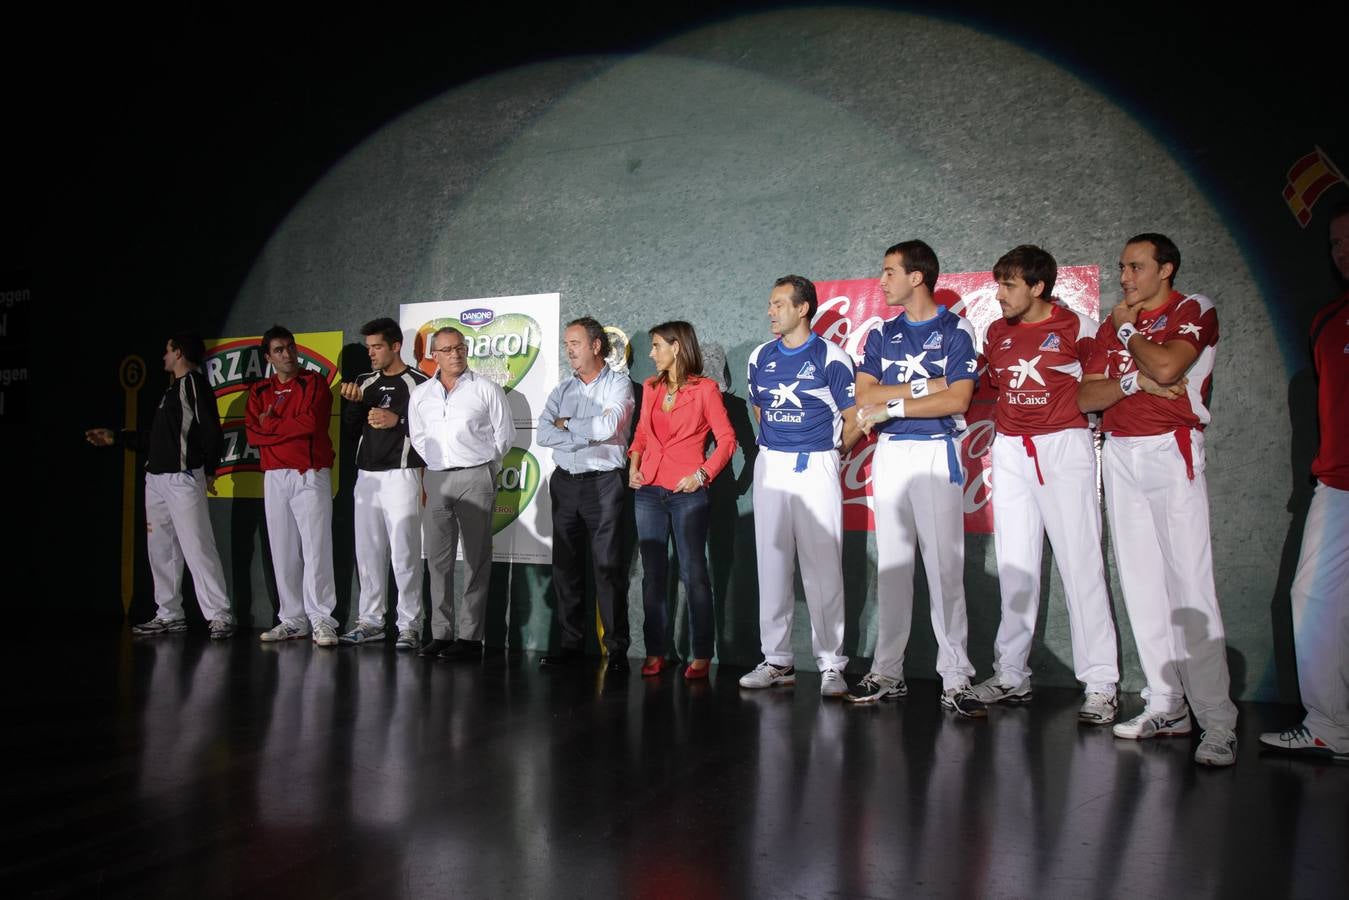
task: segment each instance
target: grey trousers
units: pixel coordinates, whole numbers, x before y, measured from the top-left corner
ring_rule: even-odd
[[[457,638],[462,640],[482,641],[484,631],[484,614],[491,572],[493,504],[496,490],[496,465],[484,464],[476,467],[452,471],[425,470],[424,485],[427,497],[423,520],[423,548],[428,562],[431,602],[431,637],[437,639]],[[456,612],[454,607],[454,583],[456,548],[462,538],[466,582],[463,599]],[[452,635],[451,612],[456,613]]]

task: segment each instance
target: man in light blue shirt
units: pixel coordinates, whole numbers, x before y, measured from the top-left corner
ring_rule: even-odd
[[[630,379],[604,364],[610,350],[609,337],[596,319],[584,316],[569,323],[564,333],[564,348],[574,375],[563,380],[551,393],[538,420],[537,437],[539,444],[551,448],[556,466],[549,483],[553,521],[553,584],[562,633],[560,650],[540,661],[545,668],[580,663],[584,652],[582,555],[588,535],[596,588],[596,596],[610,672],[626,673],[629,638],[627,607],[628,580],[619,527],[626,491],[627,449],[634,404]]]

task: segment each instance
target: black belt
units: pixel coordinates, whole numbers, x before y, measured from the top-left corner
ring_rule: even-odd
[[[595,471],[588,471],[580,473],[572,473],[559,467],[555,469],[555,472],[574,480],[581,480],[592,479],[621,472],[617,469]]]
[[[433,470],[431,471],[451,472],[462,471],[470,469],[473,469],[488,465],[485,461],[484,463],[468,466],[463,466],[449,467],[439,470]]]

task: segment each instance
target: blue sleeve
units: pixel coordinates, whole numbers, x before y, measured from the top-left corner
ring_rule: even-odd
[[[747,376],[746,380],[748,401],[753,406],[757,408],[761,406],[757,396],[757,384],[755,380],[755,375],[757,371],[757,356],[761,349],[751,352],[747,365]]]
[[[545,403],[544,408],[537,421],[536,439],[540,445],[556,450],[576,452],[588,446],[585,441],[554,425],[554,420],[560,416],[561,401],[565,383],[557,386],[551,391]]]
[[[825,373],[827,382],[835,403],[839,410],[851,409],[855,404],[855,375],[850,360],[842,350],[832,346],[826,357],[826,366]]]
[[[875,328],[867,335],[863,361],[857,369],[857,373],[864,373],[870,375],[879,382],[883,382],[883,364],[881,354],[883,344],[882,327]]]
[[[956,328],[952,329],[946,368],[946,380],[949,385],[961,380],[976,380],[978,376],[978,360],[974,342],[973,329],[969,322],[962,318]]]

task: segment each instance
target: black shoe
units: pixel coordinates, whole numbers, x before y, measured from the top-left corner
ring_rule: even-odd
[[[630,664],[628,659],[624,656],[611,656],[606,665],[606,673],[612,674],[627,675],[630,670]]]
[[[448,661],[481,661],[483,650],[482,643],[463,639],[450,642],[450,646],[443,649],[436,655],[438,659]]]
[[[423,645],[418,652],[418,656],[423,657],[435,657],[443,651],[451,647],[456,642],[451,639],[432,639]]]
[[[581,663],[584,659],[584,652],[578,649],[563,647],[557,653],[544,656],[540,661],[540,668],[568,667]]]

